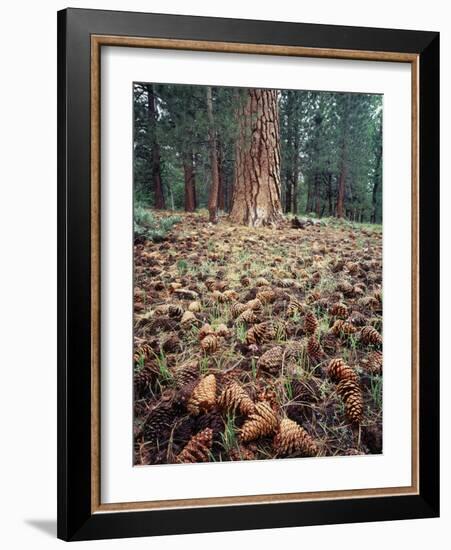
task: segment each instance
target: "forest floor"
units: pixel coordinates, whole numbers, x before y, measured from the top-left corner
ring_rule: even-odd
[[[233,225],[224,218],[215,226],[209,225],[207,213],[180,214],[181,221],[172,228],[164,241],[156,243],[142,239],[135,241],[134,344],[134,413],[135,465],[184,462],[270,459],[288,456],[318,456],[372,454],[382,453],[382,227],[328,219],[302,229],[293,229],[288,221],[280,228],[251,228]]]

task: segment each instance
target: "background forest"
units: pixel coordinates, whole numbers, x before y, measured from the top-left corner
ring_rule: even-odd
[[[285,90],[276,91],[280,129],[280,176],[282,209],[285,213],[304,214],[320,218],[326,216],[343,217],[355,222],[382,223],[382,96],[365,94]],[[212,183],[217,185],[217,210],[227,213],[231,211],[240,116],[246,91],[242,89],[185,85],[134,83],[134,171],[136,200],[140,204],[160,209],[193,211],[208,206],[211,198]]]

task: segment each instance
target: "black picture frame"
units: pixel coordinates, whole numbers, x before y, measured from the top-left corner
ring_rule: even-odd
[[[439,510],[439,33],[430,32],[198,17],[79,9],[68,9],[58,12],[58,537],[65,540],[80,540],[328,524],[437,517]],[[274,45],[343,50],[410,53],[418,55],[419,63],[419,338],[419,494],[413,495],[210,507],[93,513],[91,505],[91,320],[91,148],[90,86],[91,80],[91,35],[106,35]]]

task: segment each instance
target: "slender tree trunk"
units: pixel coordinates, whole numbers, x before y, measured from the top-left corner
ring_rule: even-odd
[[[308,178],[307,200],[306,207],[306,212],[309,213],[313,211],[313,190],[314,192],[313,185],[313,179],[311,173]]]
[[[239,123],[239,134],[236,144],[235,177],[231,211],[230,216],[231,221],[250,226],[259,226],[271,224],[277,224],[282,220],[280,166],[280,137],[278,103],[278,92],[274,90],[251,89],[247,90],[247,100],[240,110]]]
[[[292,201],[292,187],[291,174],[287,174],[286,180],[285,201],[285,212],[287,213],[291,211]]]
[[[150,143],[151,157],[151,180],[153,184],[154,202],[154,207],[157,209],[165,209],[165,202],[162,183],[161,174],[160,149],[156,133],[156,112],[155,97],[153,85],[149,84],[146,87],[148,98],[148,130]]]
[[[296,174],[296,178],[293,180],[292,201],[292,211],[294,215],[298,215],[298,180],[299,176],[300,175]]]
[[[321,213],[321,204],[320,183],[321,174],[317,173],[315,175],[315,211],[318,217],[320,217]]]
[[[328,188],[327,186],[328,192],[328,210],[329,216],[333,216],[332,197],[332,175],[329,171],[328,174]]]
[[[350,102],[350,95],[347,95],[344,100],[342,130],[341,161],[341,168],[338,185],[337,198],[337,207],[336,209],[338,218],[343,218],[344,212],[344,205],[346,185],[347,167],[347,158],[348,126],[349,112],[351,107]]]
[[[299,129],[295,128],[295,133],[293,147],[294,151],[293,152],[293,160],[292,185],[292,211],[296,216],[298,212],[298,191],[299,169],[299,137],[298,130]]]
[[[184,196],[184,208],[186,212],[191,212],[195,211],[196,207],[195,173],[193,161],[193,154],[189,153],[184,156],[183,161],[185,191]]]
[[[381,181],[380,167],[381,163],[382,155],[382,142],[377,151],[375,175],[375,179],[372,192],[372,206],[371,219],[371,223],[376,223],[377,217],[377,197]]]
[[[344,199],[345,193],[346,171],[346,164],[343,160],[340,175],[338,185],[337,201],[336,214],[338,218],[343,218],[344,212]]]
[[[212,223],[217,223],[218,219],[218,202],[219,180],[218,158],[217,153],[217,140],[214,122],[212,95],[212,90],[210,86],[206,86],[207,112],[209,123],[210,160],[211,166],[211,185],[208,205],[209,213],[209,221]]]
[[[217,138],[217,148],[218,154],[217,152],[218,166],[218,209],[224,212],[226,202],[225,197],[226,189],[226,184],[224,171],[223,160],[223,150],[221,141]]]

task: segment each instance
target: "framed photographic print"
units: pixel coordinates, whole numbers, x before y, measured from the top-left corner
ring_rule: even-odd
[[[59,354],[58,537],[74,540],[432,517],[439,514],[438,270],[439,34],[428,32],[70,9],[58,13]]]

